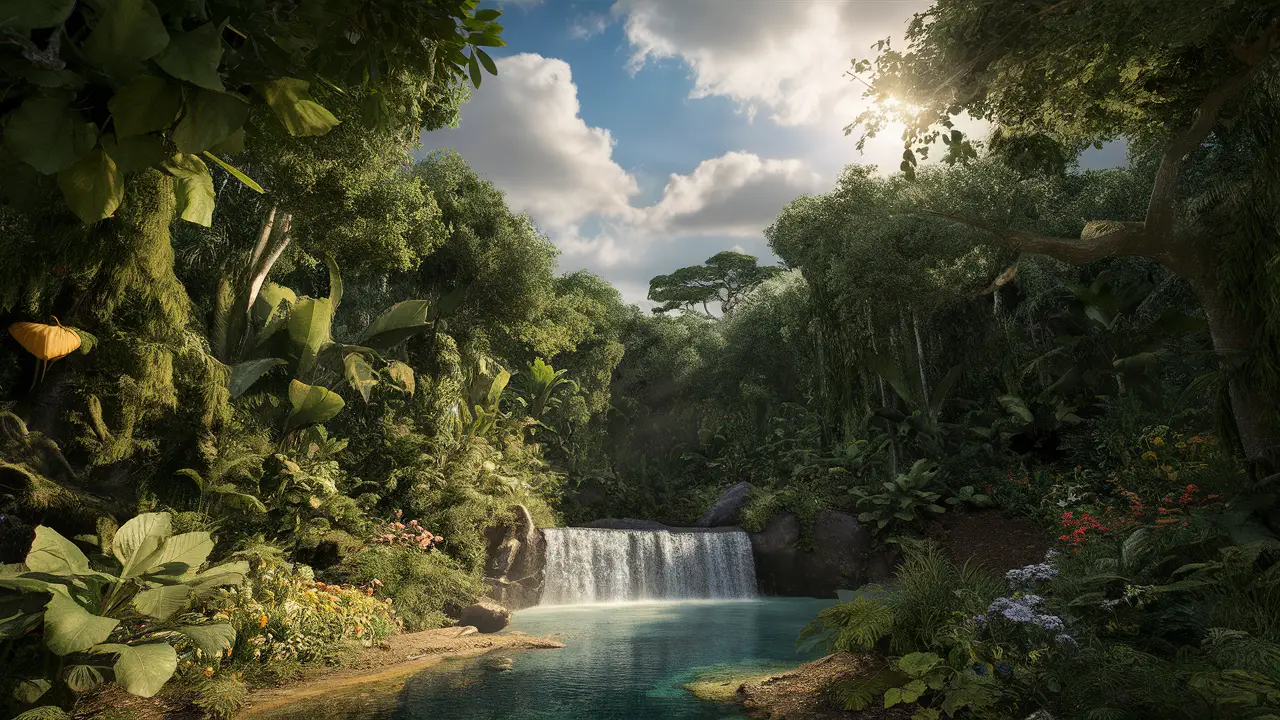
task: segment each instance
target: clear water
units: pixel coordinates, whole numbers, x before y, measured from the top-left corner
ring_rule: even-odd
[[[666,602],[536,607],[516,613],[509,630],[559,638],[567,647],[552,650],[502,651],[482,657],[439,665],[411,678],[398,689],[365,688],[355,697],[328,697],[271,714],[272,719],[302,720],[576,720],[736,720],[746,717],[735,705],[698,700],[681,686],[699,675],[734,670],[772,672],[818,657],[818,653],[798,654],[794,645],[799,632],[820,610],[837,601],[800,598],[759,598],[754,600]]]
[[[754,597],[757,591],[750,537],[743,531],[694,532],[642,531],[583,528],[555,528],[542,531],[547,542],[543,604],[552,605],[604,602],[709,598],[720,599],[737,599]]]

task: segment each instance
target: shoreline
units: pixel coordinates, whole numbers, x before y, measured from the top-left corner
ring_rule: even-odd
[[[469,625],[428,630],[394,636],[385,640],[382,646],[361,649],[355,658],[341,667],[319,671],[277,688],[262,689],[251,692],[247,705],[234,715],[237,720],[268,720],[274,712],[311,699],[357,686],[390,684],[394,687],[379,688],[384,692],[394,692],[395,681],[402,681],[419,672],[451,660],[473,658],[500,650],[558,649],[565,645],[549,637],[536,637],[517,632],[505,634],[481,634]]]

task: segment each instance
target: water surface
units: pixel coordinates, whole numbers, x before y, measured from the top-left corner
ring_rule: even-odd
[[[271,716],[295,720],[361,720],[377,718],[408,720],[731,720],[745,717],[736,706],[698,700],[680,686],[696,676],[735,667],[769,672],[816,658],[818,653],[798,654],[794,646],[799,631],[822,609],[837,601],[793,598],[763,598],[750,600],[662,602],[537,607],[515,613],[509,630],[554,637],[567,644],[563,649],[504,652],[443,664],[410,678],[397,692],[381,693],[367,687],[360,697],[330,697]]]

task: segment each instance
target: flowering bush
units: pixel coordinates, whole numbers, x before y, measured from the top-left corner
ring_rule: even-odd
[[[216,619],[229,620],[236,628],[236,654],[265,663],[281,660],[308,662],[331,659],[345,641],[357,641],[367,645],[399,631],[401,626],[390,601],[372,598],[376,586],[372,583],[360,588],[348,585],[330,585],[310,579],[306,573],[283,563],[268,560],[258,568],[247,586],[220,591],[209,608]]]
[[[1144,499],[1136,493],[1120,488],[1119,496],[1127,501],[1127,511],[1115,512],[1112,506],[1107,506],[1100,515],[1084,512],[1077,514],[1071,511],[1063,512],[1060,518],[1060,524],[1067,532],[1059,536],[1059,540],[1072,545],[1075,553],[1090,536],[1113,533],[1149,523],[1157,527],[1164,527],[1176,524],[1186,527],[1189,523],[1189,516],[1193,510],[1216,504],[1220,501],[1221,496],[1217,494],[1206,494],[1194,484],[1187,484],[1178,495],[1165,495],[1156,505],[1153,512]]]
[[[395,547],[414,548],[425,551],[430,549],[435,545],[443,541],[443,537],[437,536],[421,527],[418,520],[412,520],[407,523],[401,522],[403,515],[402,510],[396,510],[394,514],[395,520],[375,526],[372,543]]]

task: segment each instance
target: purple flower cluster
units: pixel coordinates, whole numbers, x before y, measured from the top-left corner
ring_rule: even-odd
[[[1011,589],[1029,589],[1039,582],[1052,580],[1059,572],[1047,562],[1037,564],[1031,565],[1016,569],[1010,570],[1006,573],[1006,578]]]
[[[1059,633],[1065,630],[1065,625],[1059,616],[1038,612],[1037,606],[1042,602],[1042,598],[1034,594],[1016,593],[1013,596],[998,598],[991,603],[986,614],[973,617],[975,624],[984,625],[988,622],[988,616],[1001,617],[1011,622],[1023,624],[1030,624],[1045,630]]]

